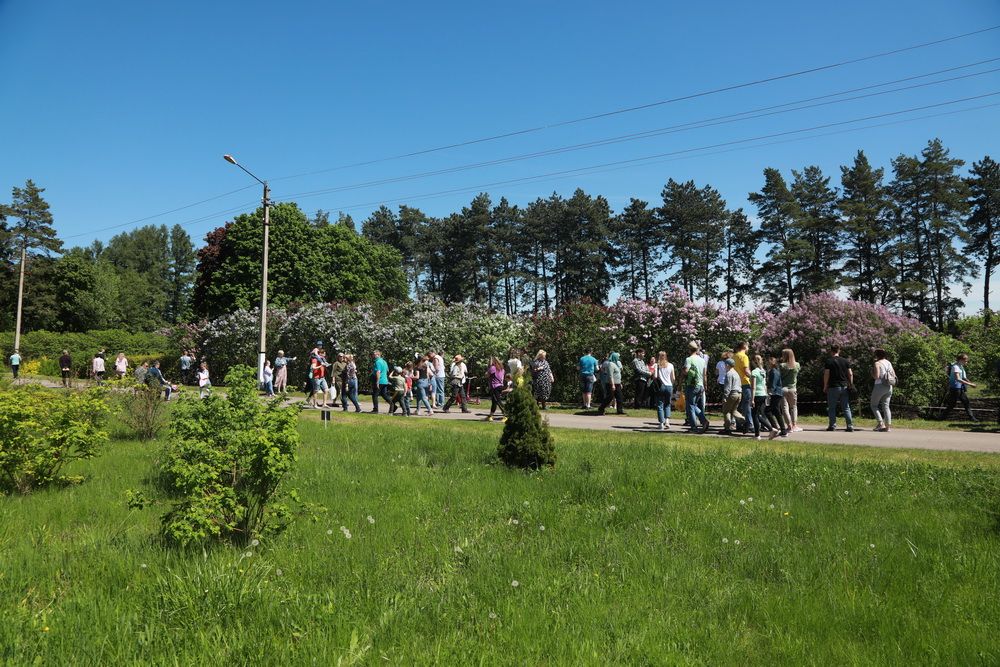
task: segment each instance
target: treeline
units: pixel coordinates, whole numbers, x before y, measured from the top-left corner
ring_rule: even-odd
[[[743,208],[732,208],[712,185],[668,180],[657,203],[634,199],[616,214],[604,197],[577,190],[568,199],[555,193],[520,207],[482,192],[458,212],[434,218],[411,206],[381,207],[362,223],[360,235],[348,215],[332,222],[322,210],[310,219],[292,202],[271,208],[270,300],[275,307],[301,302],[394,300],[430,295],[451,303],[478,303],[502,313],[552,313],[577,300],[607,303],[614,291],[633,299],[652,299],[668,284],[679,284],[691,300],[720,303],[731,309],[759,303],[777,312],[813,294],[840,289],[856,300],[887,306],[941,331],[957,318],[974,276],[982,270],[984,313],[988,323],[991,276],[1000,261],[1000,166],[987,155],[962,174],[964,165],[935,138],[917,155],[900,155],[891,161],[891,174],[872,166],[863,151],[840,170],[838,185],[816,165],[787,173],[765,168],[761,188],[747,196],[760,223],[754,226]],[[0,323],[12,327],[21,249],[29,256],[24,328],[75,331],[97,328],[144,330],[252,307],[259,297],[262,230],[262,210],[240,216],[206,235],[206,245],[196,251],[183,227],[147,226],[114,236],[105,247],[101,242],[63,252],[40,188],[28,181],[0,211]]]
[[[988,156],[973,164],[965,178],[960,172],[965,162],[952,157],[936,138],[917,155],[894,158],[890,178],[859,150],[852,164],[840,167],[840,187],[816,165],[790,172],[790,180],[777,169],[765,168],[762,188],[747,195],[761,223],[755,229],[743,208],[732,209],[712,186],[668,180],[656,205],[636,199],[615,215],[605,198],[578,190],[568,199],[555,194],[521,207],[480,194],[459,212],[436,219],[404,204],[395,212],[384,206],[363,222],[362,233],[369,239],[396,247],[403,257],[411,293],[436,295],[449,302],[477,302],[507,313],[551,312],[580,298],[606,304],[614,286],[626,297],[648,299],[668,283],[681,285],[691,300],[718,301],[729,307],[744,306],[751,300],[779,311],[811,294],[841,289],[857,300],[888,306],[940,330],[956,318],[976,272],[984,270],[983,299],[989,312],[990,278],[1000,259],[1000,166]]]

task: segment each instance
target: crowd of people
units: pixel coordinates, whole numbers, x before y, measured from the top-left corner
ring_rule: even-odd
[[[577,362],[582,408],[596,411],[598,417],[613,407],[620,416],[625,414],[624,377],[630,373],[635,407],[655,407],[660,430],[672,430],[672,412],[684,413],[683,426],[702,434],[709,429],[705,398],[710,382],[716,382],[721,390],[722,434],[753,432],[756,439],[780,437],[801,430],[798,420],[798,377],[802,367],[789,347],[774,355],[760,351],[751,356],[747,340],[722,353],[710,374],[710,358],[698,341],[690,341],[684,362],[676,367],[664,350],[647,357],[644,349],[633,350],[631,365],[624,365],[618,352],[612,351],[599,360],[589,348]],[[388,405],[388,413],[406,416],[447,412],[455,407],[468,414],[472,379],[464,356],[455,353],[447,362],[444,352],[433,350],[417,354],[400,365],[390,365],[379,350],[373,350],[367,376],[370,381],[373,413],[380,412],[380,400]],[[338,351],[330,362],[322,340],[312,348],[302,370],[307,407],[363,411],[359,402],[359,366],[353,354]],[[555,378],[544,349],[529,359],[521,350],[510,350],[506,362],[496,356],[490,357],[481,386],[491,400],[487,421],[505,420],[505,400],[517,384],[528,383],[540,409],[547,410]],[[841,413],[848,432],[854,431],[851,397],[855,393],[854,370],[833,344],[824,362],[821,387],[827,401],[828,431],[835,430]],[[868,404],[877,422],[876,431],[889,431],[892,426],[891,400],[898,378],[885,350],[876,349],[869,370],[874,385]],[[967,378],[968,355],[962,353],[947,368],[947,399],[941,419],[947,419],[959,403],[970,420],[977,423],[966,390],[977,386]],[[288,392],[289,367],[299,360],[279,350],[273,361],[265,359],[259,380],[266,397]],[[211,394],[212,385],[207,362],[198,360],[194,351],[183,351],[178,360],[181,385],[197,386],[202,399]],[[145,361],[137,366],[132,375],[137,382],[163,391],[165,401],[179,388],[164,377],[159,361]],[[106,350],[100,349],[89,362],[89,374],[98,385],[106,381],[109,371]],[[73,361],[67,349],[58,359],[63,387],[72,387]],[[131,364],[123,352],[110,361],[110,370],[118,380],[127,377]],[[22,358],[17,350],[7,359],[15,381],[19,376]]]

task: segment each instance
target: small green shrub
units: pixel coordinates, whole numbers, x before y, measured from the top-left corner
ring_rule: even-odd
[[[288,508],[275,502],[282,483],[295,461],[299,438],[296,426],[298,407],[281,407],[280,398],[266,403],[259,400],[255,369],[237,365],[226,376],[228,391],[225,397],[214,395],[204,400],[181,400],[176,404],[170,439],[162,467],[164,485],[179,498],[162,520],[163,535],[169,543],[181,546],[204,544],[216,538],[244,544],[265,533],[281,530],[292,516]]]
[[[110,383],[116,397],[119,419],[140,440],[152,440],[165,424],[168,412],[168,405],[164,398],[163,388],[159,386],[151,386],[137,381],[130,375],[121,380],[116,380]]]
[[[79,482],[79,478],[61,476],[62,468],[71,461],[92,458],[108,440],[108,435],[103,426],[109,410],[101,392],[93,391],[56,396],[53,392],[33,388],[0,393],[0,490],[27,493],[34,489],[55,482]]]
[[[554,465],[556,458],[553,439],[546,423],[542,421],[540,412],[536,402],[526,385],[516,387],[510,395],[506,405],[507,418],[497,452],[500,459],[508,466],[535,469],[548,465]]]

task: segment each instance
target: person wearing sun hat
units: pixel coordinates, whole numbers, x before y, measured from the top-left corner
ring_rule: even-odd
[[[450,366],[450,383],[452,394],[449,398],[444,407],[442,412],[448,413],[451,405],[457,402],[463,413],[469,413],[467,406],[467,398],[465,395],[465,382],[468,372],[467,367],[461,354],[456,354]]]

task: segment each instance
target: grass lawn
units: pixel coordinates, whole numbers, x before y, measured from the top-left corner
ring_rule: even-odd
[[[336,664],[774,664],[1000,664],[1000,531],[1000,456],[948,452],[903,452],[840,447],[806,450],[789,443],[762,446],[662,436],[557,430],[558,467],[530,475],[495,464],[493,455],[501,425],[336,414],[328,431],[313,413],[301,417],[303,444],[292,484],[305,500],[326,506],[315,522],[303,516],[285,533],[244,552],[225,546],[190,554],[169,551],[154,539],[164,501],[143,511],[126,509],[125,489],[139,489],[156,498],[149,476],[160,445],[115,440],[103,456],[75,467],[89,478],[80,486],[0,499],[0,659],[11,664]]]

